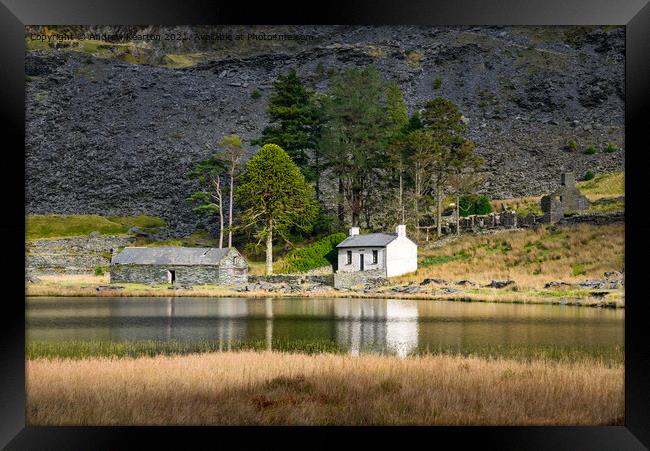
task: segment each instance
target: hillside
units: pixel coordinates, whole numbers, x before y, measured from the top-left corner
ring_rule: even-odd
[[[481,190],[495,198],[538,196],[556,186],[559,172],[572,170],[577,174],[622,171],[624,164],[624,29],[570,27],[538,28],[485,27],[457,28],[408,27],[255,27],[256,32],[290,31],[314,37],[304,42],[180,43],[131,43],[73,42],[57,48],[27,40],[26,73],[26,213],[128,215],[147,214],[164,218],[175,235],[192,233],[197,221],[185,199],[195,187],[186,175],[194,163],[213,151],[215,141],[225,134],[238,133],[247,141],[258,136],[267,123],[266,104],[275,77],[293,68],[314,90],[325,91],[330,74],[347,67],[375,64],[386,78],[400,84],[411,112],[428,99],[441,95],[457,103],[468,122],[469,132],[491,175]],[[609,142],[621,149],[611,152],[604,151]],[[219,32],[231,32],[240,28],[222,27]],[[576,141],[575,151],[566,147],[569,141]],[[117,31],[106,26],[92,31]],[[591,145],[597,151],[591,155],[585,150]],[[189,32],[184,27],[173,32]]]

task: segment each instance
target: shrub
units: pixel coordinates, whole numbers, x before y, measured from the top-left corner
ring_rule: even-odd
[[[101,266],[97,266],[95,269],[95,276],[102,276],[104,275],[104,271],[102,267]]]
[[[578,147],[578,145],[576,141],[572,139],[569,139],[566,144],[566,148],[570,151],[576,151]]]
[[[590,145],[585,151],[584,153],[588,155],[592,155],[596,153],[597,151],[595,147],[596,146]]]
[[[608,153],[612,153],[620,149],[613,143],[612,142],[608,142],[606,147],[605,150]]]
[[[582,264],[575,264],[572,266],[572,270],[571,272],[572,276],[578,276],[586,274],[586,270]]]
[[[459,205],[460,215],[464,217],[471,215],[483,215],[488,214],[492,212],[492,207],[489,199],[487,196],[467,195],[460,198]]]
[[[257,99],[261,97],[262,95],[260,91],[256,89],[251,92],[250,97],[253,99]]]
[[[591,170],[588,170],[584,175],[583,180],[586,181],[594,179],[595,175]]]
[[[280,263],[280,270],[283,272],[302,272],[329,265],[336,266],[337,256],[336,246],[348,236],[344,233],[335,233],[302,248],[292,250],[286,255]]]
[[[437,78],[432,81],[433,86],[433,90],[434,88],[436,90],[441,88],[442,82],[441,78]]]

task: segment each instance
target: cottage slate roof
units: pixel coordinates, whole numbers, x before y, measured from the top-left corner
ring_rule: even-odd
[[[336,246],[337,248],[354,247],[384,247],[397,238],[397,234],[389,233],[373,233],[369,234],[357,235],[350,236]]]
[[[169,247],[164,247],[127,247],[112,258],[111,263],[118,264],[166,265],[218,265],[223,258],[228,254],[229,249],[207,248]]]

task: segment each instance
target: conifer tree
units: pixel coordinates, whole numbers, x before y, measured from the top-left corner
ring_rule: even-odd
[[[317,177],[310,162],[310,153],[315,147],[315,131],[317,127],[316,110],[313,106],[312,101],[313,94],[306,88],[293,69],[286,75],[280,75],[277,80],[273,83],[274,91],[270,97],[267,111],[270,124],[264,129],[260,138],[251,142],[256,145],[275,144],[281,147],[299,167],[308,180],[313,181]]]
[[[298,167],[280,146],[273,144],[265,144],[246,164],[236,191],[236,201],[244,208],[239,221],[242,229],[253,228],[259,241],[266,240],[266,273],[270,275],[273,271],[273,240],[276,235],[286,240],[288,231],[293,228],[309,232],[319,210],[314,199],[314,189],[305,179]]]

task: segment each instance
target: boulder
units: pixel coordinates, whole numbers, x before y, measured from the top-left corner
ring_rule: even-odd
[[[485,287],[501,289],[514,284],[515,283],[513,280],[507,279],[505,280],[493,280],[487,285]]]
[[[419,284],[422,285],[436,284],[443,285],[447,284],[450,282],[446,279],[438,278],[426,278]]]
[[[25,282],[34,284],[40,282],[40,278],[39,278],[33,274],[26,274],[25,277]]]
[[[468,280],[461,280],[456,282],[456,285],[465,286],[477,286],[478,284],[472,281]]]
[[[544,288],[552,288],[569,287],[572,285],[568,283],[563,281],[550,281],[544,285]]]
[[[153,235],[145,231],[138,227],[132,227],[126,232],[130,235],[138,237],[149,238]]]
[[[606,284],[604,281],[600,280],[588,280],[578,284],[580,287],[585,288],[601,290],[606,288]]]

